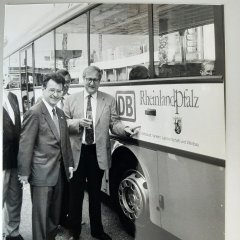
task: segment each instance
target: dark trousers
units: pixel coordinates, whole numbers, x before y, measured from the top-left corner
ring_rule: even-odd
[[[60,212],[59,210],[61,206],[62,194],[62,174],[60,169],[59,173],[59,177],[56,186],[47,187],[49,186],[43,187],[35,186],[31,185],[32,210],[32,231],[34,240],[46,240],[49,234],[56,229],[59,224],[60,216]]]
[[[62,169],[63,181],[63,186],[62,203],[60,213],[60,225],[66,228],[68,228],[67,221],[68,214],[69,210],[69,183],[66,176],[65,171],[63,164],[62,163],[61,171]]]
[[[91,233],[97,235],[103,232],[103,229],[101,215],[101,199],[100,201],[101,193],[101,187],[102,179],[104,171],[100,169],[97,162],[96,151],[96,145],[82,145],[81,154],[78,168],[74,173],[73,177],[70,181],[69,189],[70,191],[69,214],[69,228],[72,233],[77,236],[81,234],[82,209],[84,194],[85,185],[87,180],[88,185],[89,203],[89,215],[90,219]]]
[[[13,237],[19,235],[19,229],[21,213],[22,199],[22,184],[19,182],[18,177],[18,173],[16,168],[12,169],[8,169],[3,171],[3,194],[2,201],[4,208],[5,206],[4,217],[4,222],[6,235],[12,236]]]

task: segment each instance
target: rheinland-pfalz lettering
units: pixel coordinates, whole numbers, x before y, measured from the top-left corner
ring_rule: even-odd
[[[147,90],[141,90],[140,93],[140,105],[162,106],[168,106],[175,107],[176,111],[177,112],[174,113],[179,114],[179,108],[183,107],[186,108],[199,108],[199,97],[195,95],[194,91],[193,89],[189,90],[190,89],[181,90],[173,89],[173,93],[168,95],[163,93],[162,90],[159,90],[158,95],[154,94],[154,90],[150,95]]]

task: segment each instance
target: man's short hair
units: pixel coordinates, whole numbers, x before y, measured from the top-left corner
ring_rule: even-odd
[[[140,65],[133,67],[130,72],[129,75],[129,80],[144,79],[148,79],[149,77],[149,73],[148,69],[144,66],[143,65]]]
[[[96,66],[91,65],[91,66],[86,67],[83,72],[83,78],[87,77],[86,76],[86,73],[89,71],[97,71],[99,75],[99,80],[101,80],[102,76],[102,70]]]
[[[201,70],[206,70],[204,69],[208,66],[212,66],[213,69],[215,64],[214,65],[214,61],[208,60],[210,61],[206,61],[201,64]]]
[[[70,75],[68,71],[65,69],[60,69],[55,72],[58,74],[60,74],[64,76],[64,77],[68,75]]]
[[[206,61],[201,64],[201,67],[200,74],[204,76],[205,75],[214,75],[215,73],[215,62],[210,60],[208,61]]]
[[[65,79],[63,75],[58,73],[53,73],[45,75],[42,86],[43,86],[45,89],[49,80],[52,80],[58,84],[62,84],[64,87],[65,82]]]

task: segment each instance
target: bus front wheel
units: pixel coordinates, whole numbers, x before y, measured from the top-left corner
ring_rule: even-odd
[[[117,208],[120,220],[126,229],[130,234],[134,236],[136,231],[136,227],[143,227],[147,223],[148,219],[148,189],[146,180],[144,176],[140,171],[136,170],[127,170],[122,176],[119,182],[117,189],[117,198],[118,204],[117,202],[118,207]]]
[[[141,173],[137,171],[133,170],[135,171],[129,171],[125,174],[128,175],[124,178],[123,178],[119,185],[118,192],[118,197],[120,206],[122,211],[126,216],[128,218],[132,220],[132,221],[136,221],[138,219],[142,216],[145,215],[148,198],[147,189],[147,184],[145,179]]]

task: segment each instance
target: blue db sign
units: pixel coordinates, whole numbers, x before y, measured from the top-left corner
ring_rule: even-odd
[[[135,92],[133,91],[116,91],[117,109],[121,120],[135,122],[136,120],[136,111],[135,96]]]

